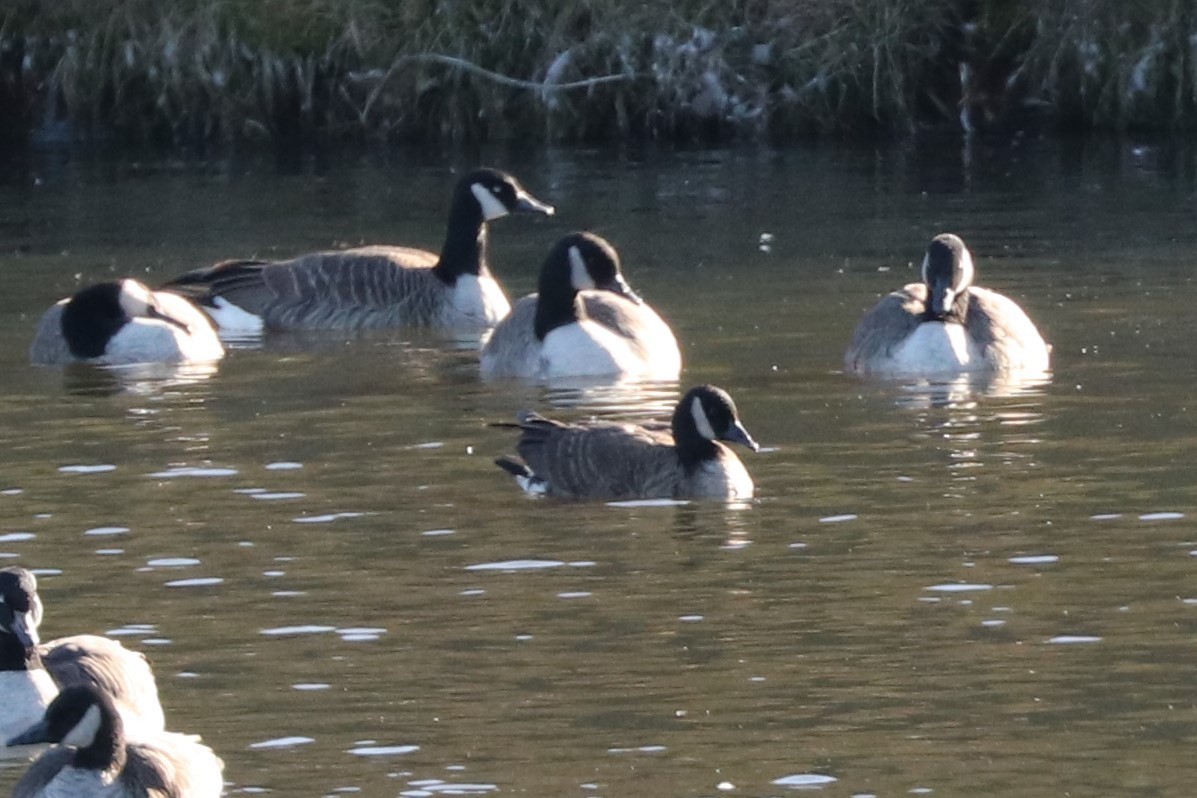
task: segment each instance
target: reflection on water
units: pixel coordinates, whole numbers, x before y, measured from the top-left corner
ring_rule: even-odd
[[[495,271],[513,297],[533,289],[546,245],[566,230],[589,226],[618,241],[638,287],[670,320],[689,364],[680,383],[550,386],[479,382],[475,352],[411,330],[357,336],[290,334],[236,342],[220,366],[202,373],[29,368],[23,356],[38,310],[79,283],[132,272],[153,281],[234,255],[280,257],[343,243],[436,243],[443,234],[445,167],[382,154],[285,175],[253,162],[170,167],[58,157],[1,175],[0,236],[9,288],[0,301],[0,373],[0,558],[36,569],[53,611],[46,634],[107,633],[148,654],[172,728],[205,736],[226,761],[231,793],[411,795],[517,792],[533,795],[761,795],[807,789],[837,795],[1187,795],[1197,774],[1189,756],[1195,615],[1192,452],[1197,443],[1188,334],[1197,324],[1190,265],[1197,254],[1193,160],[1164,148],[1024,141],[1007,148],[977,140],[961,147],[626,154],[551,151],[502,161],[562,212],[559,220],[492,231]],[[491,461],[512,447],[511,430],[493,427],[525,408],[571,420],[591,416],[667,422],[682,389],[704,381],[727,387],[764,452],[743,455],[759,497],[738,507],[706,502],[565,503],[526,498]],[[961,232],[993,285],[1024,305],[1055,344],[1053,376],[932,382],[860,380],[837,370],[857,318],[896,282],[913,278],[929,234]],[[12,788],[17,772],[2,769],[0,791]]]

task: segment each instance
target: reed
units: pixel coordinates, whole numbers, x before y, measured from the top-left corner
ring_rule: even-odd
[[[0,11],[0,126],[48,137],[114,137],[127,142],[171,145],[262,140],[281,144],[351,138],[596,140],[634,137],[668,139],[788,138],[810,134],[904,134],[923,125],[1001,126],[1032,115],[1047,123],[1080,127],[1192,127],[1197,118],[1197,25],[1192,0],[977,0],[971,4],[948,0],[583,0],[179,0],[8,0]]]

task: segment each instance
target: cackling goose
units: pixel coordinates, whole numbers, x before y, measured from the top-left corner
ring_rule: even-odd
[[[544,262],[539,279],[539,292],[520,298],[509,315],[497,326],[481,352],[481,371],[483,378],[514,377],[529,379],[549,379],[580,376],[611,376],[666,380],[678,378],[681,365],[680,351],[672,331],[656,312],[633,293],[621,274],[619,255],[611,244],[596,234],[576,231],[557,242]]]
[[[45,365],[85,362],[110,365],[156,362],[169,363],[189,363],[217,360],[223,356],[224,349],[209,318],[187,299],[167,291],[152,291],[137,280],[127,278],[94,284],[55,304],[42,315],[30,351],[30,359],[34,364]]]
[[[517,478],[517,482],[529,493],[543,493],[564,498],[610,500],[700,497],[724,499],[752,498],[755,485],[738,457],[720,441],[738,442],[754,450],[759,448],[740,422],[735,405],[728,393],[712,385],[693,387],[676,406],[671,423],[672,434],[630,424],[599,422],[570,424],[551,420],[528,411],[520,414],[517,425],[523,432],[517,447],[519,457],[500,457],[495,463]]]
[[[1045,372],[1050,367],[1050,349],[1026,313],[1012,300],[996,292],[972,285],[975,270],[971,254],[958,235],[940,234],[931,241],[922,264],[922,282],[909,284],[884,298],[859,321],[844,359],[847,371],[888,375],[931,376],[980,371],[1014,372],[1028,374]]]
[[[65,689],[51,703],[40,720],[7,741],[10,746],[49,743],[61,744],[35,759],[14,789],[13,798],[167,798],[217,798],[223,791],[223,762],[195,736],[167,732],[127,739],[121,717],[107,695],[93,687],[80,685]]]
[[[518,211],[552,215],[555,209],[531,196],[512,176],[494,169],[480,169],[459,179],[452,199],[446,235],[440,255],[414,248],[378,246],[308,254],[284,261],[235,260],[183,274],[166,285],[197,300],[214,319],[222,331],[377,329],[410,326],[479,330],[492,327],[511,310],[508,299],[489,269],[487,222]]]

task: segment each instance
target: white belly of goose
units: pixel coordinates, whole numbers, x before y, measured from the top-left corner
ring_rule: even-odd
[[[635,355],[625,340],[601,325],[588,320],[584,320],[553,329],[543,339],[540,356],[541,377],[548,379],[567,377],[608,376],[641,376],[645,368],[643,361]]]
[[[8,739],[23,732],[43,717],[47,706],[58,693],[58,689],[45,669],[38,668],[34,670],[10,671],[0,671],[0,736],[0,760],[9,756],[27,757],[29,747],[23,746],[15,750],[6,748],[4,744]]]
[[[457,277],[454,286],[448,289],[448,296],[441,312],[440,324],[447,327],[491,328],[498,324],[511,310],[510,303],[504,291],[490,274],[479,275],[465,274]]]
[[[913,374],[924,375],[957,373],[986,367],[983,355],[969,338],[966,329],[960,324],[928,321],[919,324],[905,340],[894,349],[886,370],[901,374]]]

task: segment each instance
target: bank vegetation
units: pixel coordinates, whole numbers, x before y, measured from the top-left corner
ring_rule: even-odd
[[[1197,125],[1197,23],[1194,0],[642,0],[86,0],[4,0],[0,5],[0,125],[11,139],[104,139],[169,146],[258,141],[282,145],[350,139],[483,140],[530,138],[550,141],[787,139],[818,135],[902,136],[929,126],[955,126],[970,130],[1034,125],[1073,129],[1193,130]]]

